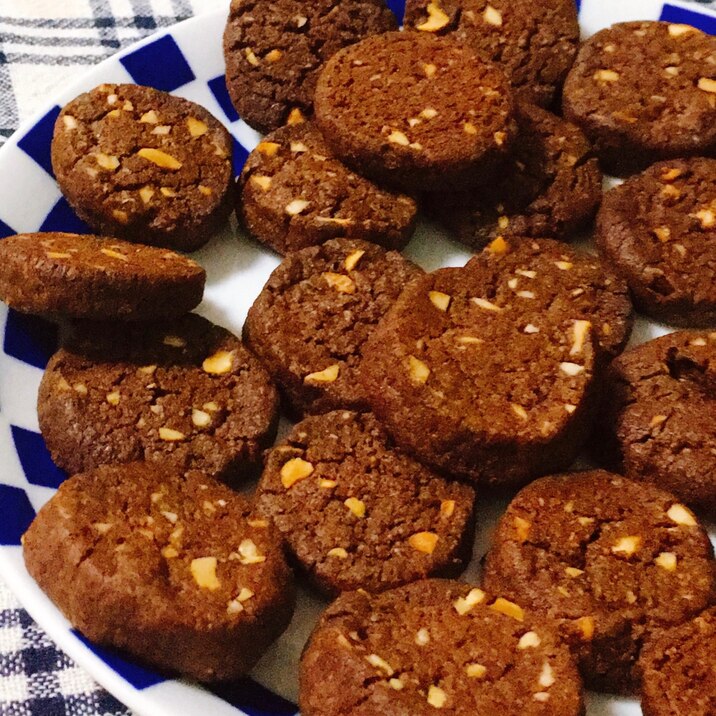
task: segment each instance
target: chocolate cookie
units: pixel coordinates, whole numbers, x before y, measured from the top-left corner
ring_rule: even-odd
[[[612,458],[620,471],[632,478],[651,482],[677,495],[682,501],[716,516],[716,399],[713,394],[716,383],[716,333],[682,331],[661,337],[631,349],[613,363],[608,371],[602,420],[602,456]]]
[[[716,38],[687,25],[648,21],[620,23],[599,32],[583,43],[573,67],[564,85],[563,106],[565,118],[582,127],[606,168],[615,173],[628,173],[645,167],[658,160],[709,153],[716,148]]]
[[[573,0],[508,0],[408,0],[406,6],[405,29],[447,35],[467,45],[482,57],[499,65],[505,70],[519,98],[549,107],[560,88],[575,58],[580,35],[576,6]]]
[[[361,591],[344,594],[325,611],[301,658],[299,702],[303,716],[366,716],[379,713],[394,716],[432,716],[438,709],[457,716],[481,714],[578,716],[584,713],[580,680],[571,653],[558,639],[551,624],[503,598],[496,598],[459,581],[427,580],[377,595]]]
[[[409,284],[367,343],[360,375],[373,412],[384,422],[397,444],[438,470],[484,485],[517,484],[571,463],[586,436],[592,411],[594,374],[611,354],[618,352],[628,338],[631,322],[626,287],[600,266],[596,258],[577,255],[556,241],[496,240],[463,269],[443,269]]]
[[[281,634],[290,621],[294,602],[294,588],[281,546],[270,522],[252,514],[250,502],[232,490],[196,472],[185,475],[143,462],[120,466],[105,466],[67,480],[39,513],[23,538],[25,564],[29,572],[77,630],[94,642],[119,649],[156,668],[203,681],[235,679],[250,670],[273,640]]]
[[[278,417],[278,395],[266,371],[233,334],[198,316],[191,314],[174,321],[149,324],[113,324],[85,326],[50,360],[40,386],[38,404],[40,428],[55,463],[72,474],[106,464],[144,460],[169,464],[181,470],[196,469],[230,482],[243,476],[241,472],[259,463],[262,450],[272,442]]]
[[[292,556],[316,586],[326,594],[362,588],[375,593],[430,576],[457,576],[469,561],[472,549],[474,492],[470,487],[446,481],[395,448],[374,415],[343,411],[310,417],[299,423],[282,443],[270,452],[258,490],[257,509],[273,518]]]
[[[582,673],[589,684],[600,690],[628,692],[635,688],[634,666],[645,639],[657,629],[682,623],[709,605],[716,592],[716,579],[711,542],[693,515],[669,493],[600,470],[545,478],[523,489],[514,499],[499,523],[485,566],[484,581],[487,588],[559,622],[561,634],[571,644],[580,659]]]
[[[324,62],[340,49],[371,35],[397,29],[396,18],[382,0],[320,0],[310,3],[299,0],[280,0],[270,3],[253,0],[232,0],[229,18],[224,37],[224,53],[227,67],[226,80],[230,96],[241,117],[251,126],[263,133],[270,132],[287,122],[298,121],[312,114],[314,92],[318,73]]]
[[[598,216],[596,239],[599,249],[612,266],[627,280],[638,309],[653,317],[676,325],[695,326],[716,323],[716,273],[713,268],[716,263],[716,159],[693,158],[659,163],[608,192]]]
[[[70,102],[58,116],[52,143],[52,164],[61,190],[77,214],[99,233],[132,241],[188,251],[202,247],[227,218],[231,210],[232,158],[232,140],[225,128],[204,108],[190,101],[147,87],[132,85],[102,85]]]
[[[330,147],[341,160],[367,177],[412,191],[436,190],[486,180],[506,157],[516,131],[512,93],[504,73],[495,66],[482,61],[467,48],[449,39],[418,33],[388,33],[367,39],[338,53],[326,63],[319,77],[315,98],[316,120]]]
[[[644,716],[712,716],[716,711],[716,660],[713,655],[716,642],[716,608],[706,611],[692,621],[658,635],[647,644],[642,653],[639,665],[641,674],[641,705]]]
[[[178,317],[196,307],[202,299],[206,275],[202,267],[194,261],[175,252],[133,244],[115,239],[62,233],[36,233],[8,237],[0,241],[0,299],[17,311],[43,316],[94,319],[147,320]]]
[[[407,283],[421,275],[421,270],[396,252],[387,252],[373,244],[357,240],[333,239],[318,247],[312,247],[288,255],[274,272],[249,311],[244,328],[244,338],[247,344],[262,360],[282,390],[289,408],[294,414],[321,413],[342,408],[365,410],[369,406],[356,374],[364,358],[364,344]]]
[[[591,220],[602,198],[602,175],[589,143],[577,127],[534,105],[519,103],[517,115],[519,131],[508,168],[489,185],[467,191],[424,195],[427,211],[456,234],[461,241],[472,247],[481,248],[498,236],[508,237],[512,236],[568,238]]]
[[[384,190],[350,170],[333,157],[322,136],[312,124],[306,123],[278,129],[262,141],[250,155],[241,174],[241,196],[239,208],[244,225],[255,238],[282,254],[320,244],[331,238],[344,237],[373,241],[388,248],[401,249],[407,244],[414,230],[417,208],[413,198]]]

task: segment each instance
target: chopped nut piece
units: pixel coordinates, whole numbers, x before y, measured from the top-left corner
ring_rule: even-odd
[[[435,32],[443,28],[449,23],[450,19],[448,15],[442,10],[438,3],[435,0],[429,3],[427,7],[428,18],[423,22],[417,25],[416,28],[421,31],[431,32]]]
[[[216,557],[204,557],[191,560],[190,568],[193,578],[200,588],[206,589],[213,591],[220,588],[221,584],[216,575],[217,563]]]
[[[332,383],[336,381],[339,375],[340,369],[340,364],[334,364],[321,371],[311,373],[305,376],[304,383]]]
[[[159,125],[152,130],[151,134],[161,136],[165,136],[170,134],[172,130],[172,127],[168,125]]]
[[[398,130],[393,130],[388,136],[388,141],[403,146],[409,146],[410,141],[406,135],[402,132]]]
[[[570,351],[570,355],[573,356],[581,354],[584,347],[585,340],[591,329],[591,322],[586,320],[575,320],[573,324],[573,343]]]
[[[672,168],[670,169],[666,169],[662,172],[661,179],[665,181],[672,181],[679,177],[683,174],[683,170],[676,168]]]
[[[707,344],[706,340],[703,338],[697,338],[690,341],[688,345],[695,346],[706,346]]]
[[[522,635],[518,642],[517,649],[524,650],[530,648],[534,648],[538,647],[541,643],[541,639],[537,633],[533,631],[529,631]]]
[[[398,678],[393,678],[389,679],[388,683],[390,687],[391,688],[395,690],[401,690],[405,687],[404,686],[403,682]]]
[[[578,618],[575,623],[580,630],[585,640],[591,640],[594,634],[595,625],[593,617],[589,616]]]
[[[324,489],[331,489],[337,486],[337,482],[334,480],[325,479],[321,479],[319,482],[319,487],[323,488]]]
[[[455,510],[456,503],[455,500],[442,500],[440,508],[440,516],[443,518],[448,518],[452,516]]]
[[[678,37],[687,33],[696,31],[696,28],[686,24],[670,24],[668,27],[668,32],[670,36],[674,37]]]
[[[301,153],[308,152],[309,148],[302,142],[298,141],[292,141],[290,144],[290,148],[291,152],[296,153]]]
[[[338,547],[330,549],[327,554],[330,557],[334,557],[342,559],[347,559],[348,555],[347,551],[343,548]]]
[[[434,108],[428,107],[420,112],[419,116],[424,119],[431,119],[437,116],[438,112]]]
[[[94,155],[97,163],[100,167],[104,169],[109,171],[113,171],[117,169],[120,165],[119,159],[115,156],[108,155],[104,153],[99,152]]]
[[[178,196],[178,194],[172,189],[168,187],[162,187],[161,186],[160,191],[162,195],[168,198],[173,198]]]
[[[465,122],[463,125],[463,129],[466,134],[472,135],[476,135],[478,130],[474,124],[470,122]]]
[[[111,405],[115,406],[119,405],[120,401],[120,391],[114,391],[106,394],[106,401]]]
[[[283,56],[283,52],[278,49],[273,49],[266,54],[265,59],[270,63],[275,63],[279,61]]]
[[[565,573],[569,576],[573,578],[580,577],[583,573],[584,575],[584,570],[572,567],[566,567],[565,569]]]
[[[290,112],[288,116],[286,124],[290,126],[303,123],[305,122],[305,118],[301,110],[297,108],[293,108]]]
[[[382,670],[390,676],[393,676],[394,670],[389,663],[376,654],[370,654],[364,657],[369,664],[374,667]]]
[[[264,191],[268,191],[272,184],[272,178],[268,176],[264,175],[251,175],[250,180],[251,182]]]
[[[290,216],[295,216],[301,214],[310,204],[310,202],[302,199],[295,199],[285,206],[285,212]]]
[[[548,701],[550,697],[550,694],[546,692],[537,692],[533,695],[533,699],[536,701],[544,703]]]
[[[527,278],[532,279],[536,278],[537,274],[537,272],[532,270],[523,270],[519,269],[521,270],[516,270],[516,272],[515,273],[519,275]]]
[[[415,642],[418,645],[423,646],[427,645],[430,641],[430,636],[428,630],[424,628],[422,628],[416,633]]]
[[[146,186],[139,189],[139,195],[141,199],[144,204],[148,204],[151,200],[155,193],[155,191],[151,186]]]
[[[176,513],[168,511],[162,511],[161,513],[170,523],[175,524],[178,520],[178,516]]]
[[[577,376],[584,371],[584,367],[575,363],[569,362],[561,362],[560,365],[560,370],[567,375],[571,377]]]
[[[74,384],[73,389],[79,394],[85,396],[88,394],[88,390],[86,385],[82,383],[76,383],[78,384]]]
[[[425,63],[423,66],[423,70],[427,78],[430,78],[434,76],[437,70],[436,65],[429,63]]]
[[[178,348],[182,348],[186,346],[186,340],[182,337],[170,335],[166,335],[163,339],[163,344],[172,347]]]
[[[524,291],[518,291],[516,295],[519,297],[527,299],[534,299],[535,297],[535,293],[531,291],[527,290],[522,290]]]
[[[201,137],[207,133],[209,129],[207,124],[200,120],[193,117],[187,117],[187,125],[190,135],[195,138]]]
[[[643,539],[639,536],[627,536],[619,539],[612,548],[611,551],[615,554],[622,554],[628,556],[635,554],[639,549]]]
[[[566,261],[557,261],[556,263],[555,261],[555,266],[561,270],[570,270],[573,266],[572,262]]]
[[[246,59],[251,65],[255,67],[260,65],[260,61],[255,54],[251,48],[245,48],[244,53]]]
[[[710,209],[699,210],[696,214],[692,215],[699,220],[703,228],[708,229],[716,227],[716,212]]]
[[[614,82],[619,80],[620,76],[618,73],[612,70],[604,69],[600,69],[595,72],[593,77],[596,81],[605,82]]]
[[[697,522],[694,516],[684,505],[675,502],[669,509],[666,514],[671,520],[680,525],[689,526],[696,526]]]
[[[452,604],[457,613],[462,616],[466,614],[485,599],[485,594],[480,588],[472,588],[464,598],[462,597],[459,598]]]
[[[141,148],[137,154],[142,158],[153,163],[161,168],[163,168],[176,171],[182,168],[182,163],[172,156],[160,150],[152,148]]]
[[[47,251],[46,256],[51,259],[71,259],[73,254],[65,252],[59,252]]]
[[[244,611],[244,606],[240,603],[238,599],[234,599],[227,602],[227,613],[230,615],[235,615]]]
[[[340,293],[353,294],[356,290],[355,282],[348,276],[331,272],[327,272],[322,275],[324,279],[330,287],[335,289]]]
[[[520,622],[524,620],[524,610],[518,605],[499,596],[490,607],[492,609],[516,620]]]
[[[280,473],[282,485],[287,489],[291,487],[297,482],[310,476],[314,470],[313,464],[300,458],[293,458],[285,463],[282,467]]]
[[[447,695],[442,689],[434,685],[431,685],[428,690],[427,701],[429,705],[439,709],[443,707],[447,701]]]
[[[221,375],[231,372],[233,365],[234,351],[226,351],[220,350],[211,356],[206,358],[203,362],[202,367],[205,372],[210,374]]]
[[[509,280],[508,281],[508,287],[514,290],[518,287],[519,281],[517,278],[513,278]]]
[[[266,561],[266,557],[258,554],[256,544],[250,539],[246,539],[241,542],[238,550],[240,563],[246,565],[261,563]]]
[[[156,111],[150,110],[142,115],[139,120],[140,123],[157,124],[159,121],[159,117]]]
[[[435,549],[439,539],[438,535],[432,532],[419,532],[412,535],[408,540],[409,545],[414,549],[418,551],[429,555],[433,553]]]
[[[261,154],[268,157],[272,157],[275,156],[280,148],[280,144],[274,142],[262,141],[257,145],[256,150]]]
[[[527,411],[520,405],[512,403],[511,408],[514,413],[523,420],[528,420],[529,418]]]
[[[112,212],[113,217],[119,222],[124,224],[128,223],[129,218],[128,213],[122,210],[116,209]]]
[[[495,312],[501,312],[503,309],[495,304],[485,299],[481,298],[472,298],[471,300],[474,304],[483,309]]]
[[[531,523],[528,521],[518,516],[515,516],[513,522],[517,535],[518,539],[522,542],[524,542],[528,539],[531,528]]]
[[[170,428],[160,427],[158,432],[161,440],[169,442],[175,442],[184,440],[186,438],[185,434],[179,431]]]
[[[364,518],[366,511],[366,507],[364,502],[359,499],[352,497],[345,499],[344,504],[356,518]]]
[[[507,135],[504,131],[499,131],[494,133],[493,137],[495,142],[497,146],[503,146],[504,142],[506,141]]]
[[[75,130],[78,126],[78,122],[73,116],[69,115],[63,115],[63,122],[66,130]]]
[[[442,292],[438,291],[430,291],[428,295],[431,301],[435,307],[444,312],[448,310],[451,300],[451,296]]]
[[[536,334],[540,332],[540,329],[532,324],[528,324],[524,327],[523,332],[526,334]]]
[[[212,419],[209,413],[203,411],[198,409],[192,409],[192,420],[193,424],[197,427],[206,427],[211,424]]]
[[[417,384],[425,384],[430,376],[430,369],[426,363],[411,355],[409,357],[409,374],[412,381]]]
[[[472,345],[480,344],[484,343],[484,340],[476,337],[470,336],[461,336],[456,339],[460,344]]]
[[[350,271],[354,270],[357,265],[362,257],[366,252],[363,250],[356,250],[349,254],[346,258],[344,262],[344,267],[346,271]]]
[[[503,25],[502,14],[496,9],[488,4],[483,14],[483,18],[485,22],[491,25],[499,27]]]
[[[697,87],[701,90],[710,93],[716,94],[716,79],[702,77],[699,79]]]
[[[485,677],[487,673],[487,669],[484,665],[477,663],[466,664],[465,670],[466,674],[469,678],[476,678],[481,679]]]
[[[545,661],[539,678],[539,685],[545,688],[549,688],[555,683],[555,679],[553,670],[549,662]]]
[[[676,571],[677,567],[677,555],[672,552],[662,552],[656,557],[654,561],[656,565],[668,571]]]
[[[657,427],[665,422],[669,417],[665,415],[656,415],[651,419],[650,424],[651,428]]]

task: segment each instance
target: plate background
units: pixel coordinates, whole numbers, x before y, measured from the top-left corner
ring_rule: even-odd
[[[251,716],[288,716],[295,713],[295,667],[299,652],[323,603],[302,592],[300,607],[289,630],[266,655],[250,678],[230,690],[215,694],[184,682],[169,680],[85,643],[43,594],[24,570],[18,539],[38,509],[50,498],[65,476],[52,463],[39,434],[36,411],[36,396],[42,370],[56,346],[55,328],[39,319],[23,317],[0,304],[0,533],[0,570],[29,613],[70,656],[87,669],[102,685],[139,714],[150,716],[184,716],[206,708],[216,715],[245,713]],[[90,70],[7,142],[0,152],[0,238],[16,232],[45,230],[88,231],[64,202],[51,174],[49,147],[52,128],[60,106],[78,94],[102,82],[137,82],[173,92],[203,105],[223,122],[234,135],[237,172],[259,136],[237,117],[223,85],[224,66],[220,42],[226,11],[196,17],[146,40]],[[234,224],[194,256],[208,269],[207,291],[199,313],[239,334],[246,312],[279,259],[248,240],[237,240]],[[581,0],[580,17],[584,36],[614,22],[635,19],[661,19],[690,23],[716,35],[716,13],[707,9],[712,3],[664,2],[653,0]],[[422,223],[405,253],[429,271],[442,266],[462,265],[471,254],[429,223]],[[641,713],[636,702],[608,697],[590,696],[589,716],[636,716]],[[481,505],[475,555],[482,556],[488,543],[492,525],[506,504]],[[640,319],[632,342],[639,342],[668,330]],[[464,576],[470,582],[479,577],[475,560]],[[393,0],[388,4],[401,16],[403,0]]]

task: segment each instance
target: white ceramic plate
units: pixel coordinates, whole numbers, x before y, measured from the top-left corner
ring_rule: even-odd
[[[186,682],[169,680],[83,642],[25,572],[18,539],[38,509],[50,498],[64,477],[52,464],[39,434],[36,410],[36,397],[42,369],[56,346],[51,325],[13,313],[0,303],[0,516],[0,571],[30,613],[60,646],[113,694],[141,716],[184,716],[206,712],[213,715],[288,716],[296,713],[297,667],[300,651],[323,604],[307,594],[301,594],[296,615],[288,632],[277,642],[248,679],[229,691],[213,693]],[[78,94],[104,82],[136,82],[168,90],[204,105],[228,126],[237,141],[237,168],[258,140],[258,135],[236,117],[224,89],[221,38],[227,13],[219,11],[187,21],[144,41],[92,69],[10,139],[0,152],[0,237],[13,233],[46,230],[83,230],[65,203],[49,170],[49,149],[52,126],[59,108]],[[232,227],[196,255],[208,272],[207,292],[198,312],[239,334],[247,310],[278,262],[277,257],[242,237]],[[580,15],[584,36],[616,21],[659,18],[690,23],[716,35],[716,7],[710,3],[650,0],[581,0]],[[406,253],[426,269],[463,265],[470,254],[429,224],[422,224]],[[640,712],[637,702],[590,694],[588,716],[637,716]],[[485,552],[493,525],[506,505],[494,504],[480,506],[475,553],[478,558]],[[639,342],[668,330],[640,319],[632,342]],[[477,560],[464,575],[469,582],[479,579]],[[391,0],[394,11],[402,13],[402,0]]]

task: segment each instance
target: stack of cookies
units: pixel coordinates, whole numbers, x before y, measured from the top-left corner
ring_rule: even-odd
[[[716,693],[713,647],[716,563],[702,522],[716,516],[716,159],[716,40],[691,27],[657,22],[621,23],[581,43],[573,0],[409,0],[403,32],[382,0],[233,1],[224,39],[229,94],[246,123],[264,133],[233,187],[230,135],[203,107],[146,87],[105,84],[69,103],[58,119],[51,151],[58,184],[74,209],[99,235],[37,234],[12,237],[0,243],[0,295],[12,308],[63,322],[63,345],[45,370],[38,401],[41,431],[55,462],[72,475],[38,516],[23,539],[28,570],[76,627],[89,637],[166,671],[210,682],[244,675],[288,625],[294,608],[294,576],[333,602],[317,624],[300,661],[300,706],[307,716],[452,713],[583,714],[583,686],[623,694],[641,693],[645,715],[713,716]],[[190,312],[202,300],[205,272],[180,252],[202,247],[234,209],[246,234],[284,257],[249,310],[242,339]],[[420,209],[476,252],[465,266],[427,273],[399,253],[410,241]],[[480,587],[456,581],[472,557],[476,500],[519,489],[496,528]],[[686,328],[627,351],[634,306],[653,318]],[[597,255],[567,245],[595,220]],[[585,449],[603,469],[568,473]],[[631,177],[603,196],[602,171]],[[295,425],[274,445],[280,406]],[[235,492],[262,472],[251,500]]]

